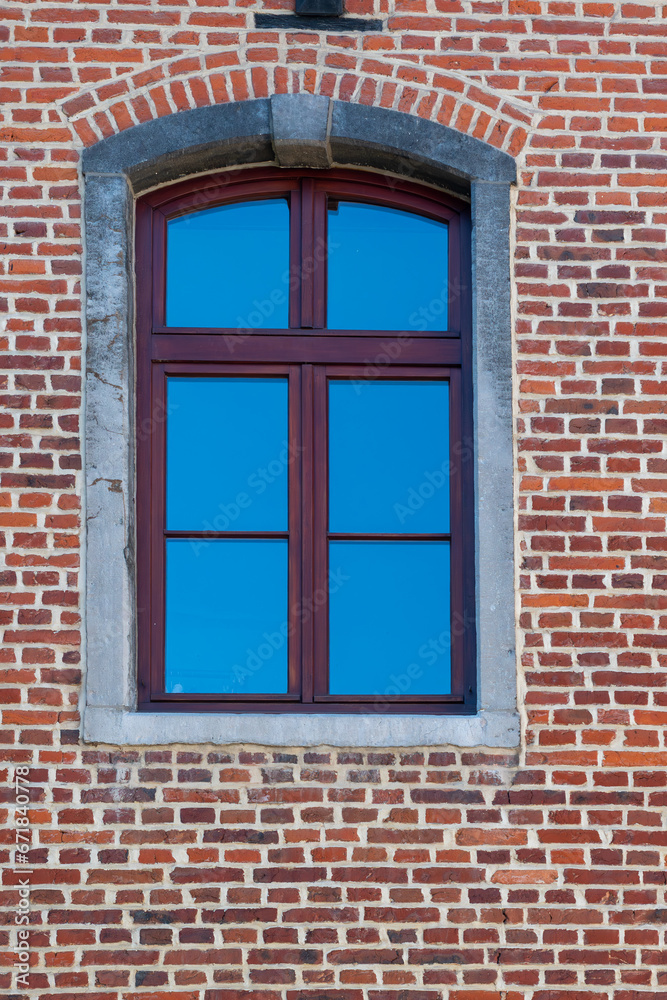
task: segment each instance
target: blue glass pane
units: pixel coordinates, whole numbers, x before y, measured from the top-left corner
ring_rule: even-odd
[[[169,378],[167,402],[167,527],[171,530],[211,531],[287,531],[288,471],[294,456],[290,454],[288,434],[288,379],[211,378]]]
[[[166,691],[196,693],[287,693],[288,632],[287,599],[288,544],[281,540],[221,540],[169,539],[166,544]]]
[[[181,216],[168,222],[166,314],[167,325],[182,327],[220,327],[238,329],[241,334],[257,329],[288,327],[289,257],[289,208],[286,200],[266,200],[217,207]]]
[[[377,697],[379,705],[406,695],[443,694],[451,692],[450,567],[449,543],[440,542],[353,542],[330,542],[330,567],[334,577],[342,582],[330,593],[330,690],[331,694],[368,695]]]
[[[414,533],[447,533],[449,529],[449,389],[447,381],[362,381],[330,380],[329,385],[329,519],[331,532]]]
[[[429,331],[447,329],[448,299],[448,228],[446,224],[403,211],[372,205],[342,202],[328,212],[328,328],[334,329]]]

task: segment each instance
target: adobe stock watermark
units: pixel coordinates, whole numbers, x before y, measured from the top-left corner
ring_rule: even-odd
[[[318,610],[326,604],[329,596],[335,594],[351,578],[339,568],[330,572],[326,587],[316,589],[311,596],[296,605],[291,620],[284,622],[276,632],[263,634],[264,641],[254,650],[249,648],[246,652],[246,661],[242,664],[234,664],[233,669],[235,681],[242,685],[247,679],[259,671],[286,643],[297,630],[297,625],[302,625],[308,622]]]
[[[430,638],[420,646],[417,652],[417,659],[423,662],[411,662],[399,673],[390,674],[387,685],[383,692],[374,691],[372,711],[377,714],[386,713],[390,705],[411,692],[415,682],[424,677],[424,667],[433,667],[443,658],[449,659],[453,638],[462,636],[474,623],[474,619],[456,612],[452,616],[451,628],[443,630],[439,635]]]
[[[255,334],[267,328],[267,322],[275,313],[278,308],[284,306],[288,300],[289,293],[299,289],[303,278],[311,276],[319,265],[329,258],[341,245],[331,241],[327,243],[322,237],[318,237],[312,255],[304,257],[300,265],[293,265],[281,275],[282,287],[272,289],[265,298],[252,300],[252,310],[245,316],[237,316],[237,330],[224,336],[224,343],[231,353]]]
[[[215,537],[218,533],[226,531],[240,518],[243,511],[251,507],[255,499],[265,493],[268,488],[280,479],[303,452],[304,448],[300,443],[292,446],[284,440],[281,452],[264,466],[258,467],[246,478],[246,490],[241,490],[228,502],[218,504],[218,512],[212,521],[207,520],[203,522],[202,531],[210,537]],[[207,544],[207,537],[190,540],[191,548],[195,555],[199,554],[201,547]]]
[[[278,651],[282,650],[300,626],[309,622],[315,613],[326,604],[329,596],[335,594],[351,578],[339,567],[330,571],[326,586],[315,590],[312,595],[299,602],[294,606],[292,615],[274,631],[262,633],[261,641],[255,648],[247,647],[244,661],[233,664],[231,671],[235,685],[223,687],[222,693],[242,693],[242,687],[246,681],[264,668]],[[181,684],[176,684],[171,689],[172,693],[180,693],[184,690]]]
[[[460,288],[453,288],[447,283],[442,288],[440,294],[431,299],[428,304],[420,306],[418,310],[412,312],[409,318],[410,327],[418,332],[424,332],[433,328],[433,324],[442,316],[446,317],[446,324],[451,302],[460,295]]]
[[[374,357],[366,361],[361,375],[352,381],[358,395],[361,391],[364,383],[380,378],[391,365],[399,361],[405,350],[420,333],[432,330],[437,318],[448,312],[451,304],[461,293],[459,288],[445,284],[438,295],[411,313],[408,319],[410,330],[398,332],[396,336],[381,342]]]
[[[444,488],[449,488],[452,476],[456,474],[461,466],[472,459],[474,453],[471,440],[464,439],[453,444],[452,451],[458,461],[453,458],[443,461],[441,466],[431,471],[425,471],[423,480],[416,486],[409,488],[403,503],[395,503],[392,508],[399,522],[402,526],[419,511]]]
[[[167,419],[180,408],[180,405],[170,401],[165,404],[162,400],[158,399],[152,407],[150,415],[145,417],[140,420],[137,426],[137,441],[142,442],[150,439],[157,427],[166,423]]]
[[[30,801],[29,789],[31,784],[29,779],[30,769],[24,766],[16,768],[14,774],[14,806],[13,822],[15,837],[15,866],[14,873],[18,890],[18,900],[14,914],[14,923],[17,928],[17,938],[15,950],[16,959],[13,964],[15,988],[29,988],[30,962],[30,877],[33,873],[28,867],[28,855],[32,839],[28,808]]]

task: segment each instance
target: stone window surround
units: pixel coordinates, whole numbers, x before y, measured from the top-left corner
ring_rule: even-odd
[[[516,687],[510,275],[510,187],[517,177],[512,157],[478,140],[408,114],[335,101],[321,96],[293,94],[185,111],[131,128],[96,144],[83,152],[86,310],[85,451],[85,697],[82,731],[84,741],[121,745],[156,745],[176,743],[305,746],[393,747],[456,746],[514,747],[520,742]],[[134,517],[134,282],[134,199],[147,190],[190,175],[255,163],[292,167],[354,166],[406,176],[470,197],[472,217],[472,267],[476,480],[476,585],[479,707],[475,716],[198,713],[136,712],[135,650]]]

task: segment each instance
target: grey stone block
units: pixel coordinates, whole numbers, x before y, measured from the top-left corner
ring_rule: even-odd
[[[330,110],[330,100],[325,96],[284,94],[271,96],[271,117],[273,146],[278,164],[283,167],[315,167],[326,168],[331,166],[332,162],[329,144]]]
[[[98,176],[86,188],[84,203],[85,232],[86,334],[85,456],[86,460],[86,611],[87,660],[86,697],[89,705],[131,705],[134,670],[134,516],[133,411],[133,290],[132,231],[133,199],[127,180],[121,176]]]
[[[478,684],[481,709],[508,710],[516,705],[516,692],[507,679],[516,672],[513,485],[513,434],[509,224],[510,220],[509,187],[505,184],[477,181],[472,183],[472,204],[473,374],[476,463],[475,503],[476,542],[478,554],[476,569],[476,593],[478,636]]]
[[[387,109],[382,109],[336,101],[333,109],[330,142],[334,159],[339,162],[396,171],[424,178],[442,184],[444,177],[465,181],[464,189],[472,179],[494,180],[510,184],[516,180],[516,169],[514,161],[510,156],[478,140],[441,125],[410,115]]]
[[[519,727],[516,712],[482,712],[473,717],[408,715],[387,717],[350,715],[186,714],[133,713],[94,708],[87,711],[83,727],[83,739],[90,742],[120,745],[233,744],[292,747],[313,746],[356,747],[439,747],[445,745],[468,747],[516,747],[519,741]]]
[[[273,160],[270,103],[267,98],[194,109],[157,119],[123,131],[85,150],[82,159],[83,173],[123,173],[130,179],[136,195],[154,186],[172,181],[191,174]]]

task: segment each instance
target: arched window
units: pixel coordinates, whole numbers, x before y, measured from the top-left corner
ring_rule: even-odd
[[[137,202],[137,526],[139,709],[174,711],[472,713],[476,711],[474,593],[475,576],[469,205],[428,188],[363,172],[255,169],[206,177],[154,191]]]

